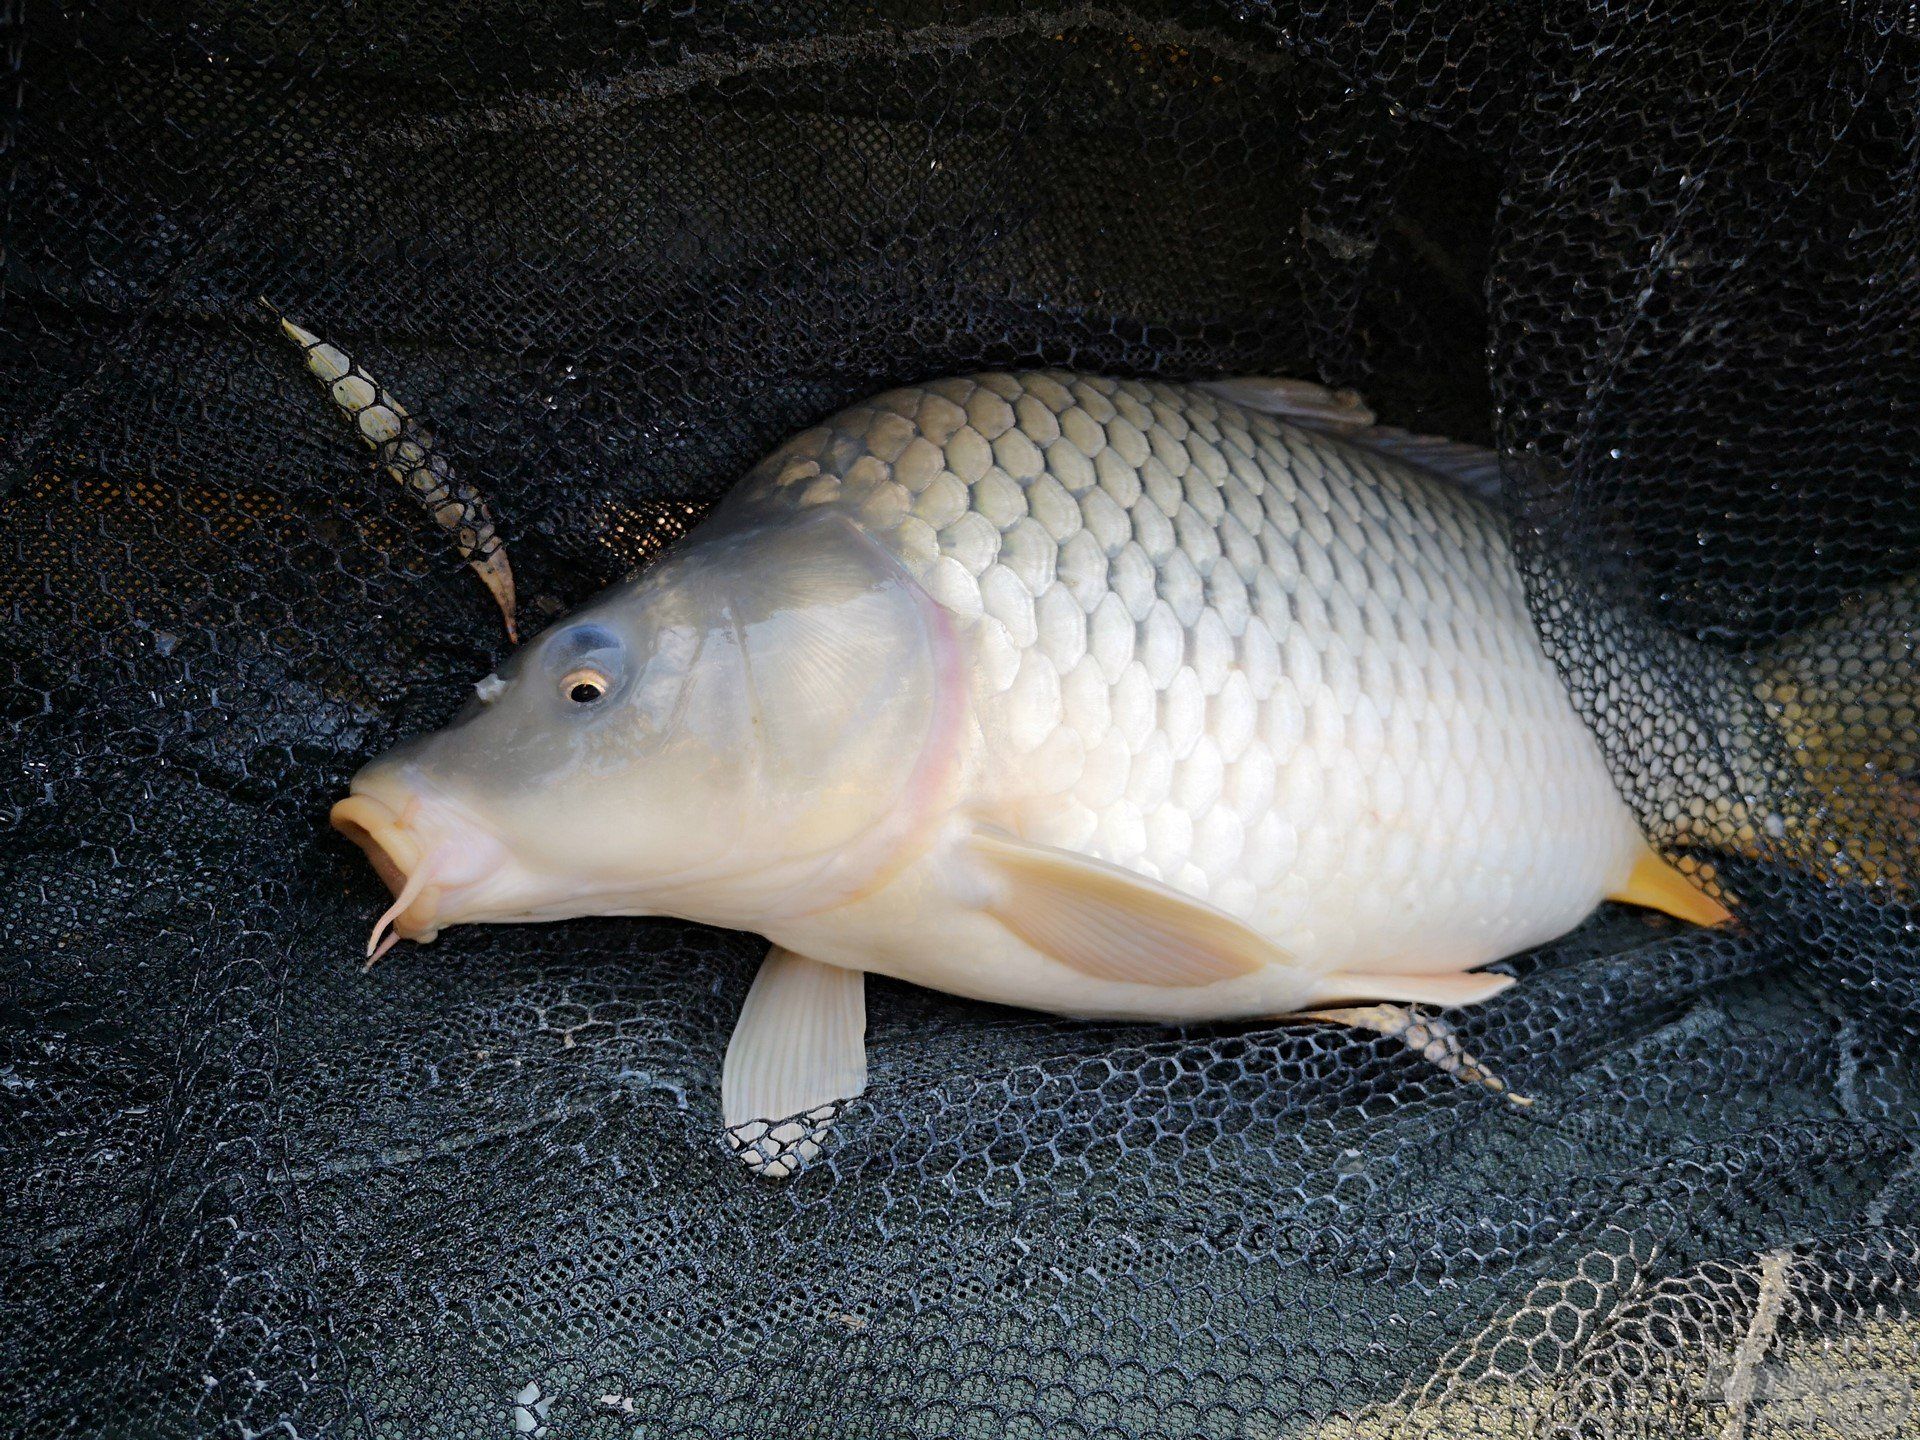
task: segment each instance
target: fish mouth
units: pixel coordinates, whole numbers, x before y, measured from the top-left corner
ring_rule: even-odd
[[[465,919],[487,918],[488,898],[509,858],[506,848],[465,808],[413,784],[395,786],[390,775],[381,775],[378,789],[393,793],[383,795],[357,777],[351,794],[331,807],[330,823],[364,852],[394,898],[375,923],[366,947],[369,967],[400,939],[430,943],[446,924]]]
[[[417,842],[400,828],[399,819],[387,806],[369,796],[354,795],[335,803],[330,813],[331,825],[363,850],[381,878],[395,895],[403,891],[407,875],[418,866],[421,855]]]
[[[416,799],[397,810],[371,794],[355,793],[333,805],[329,816],[332,826],[361,849],[393,896],[393,903],[379,917],[366,945],[369,967],[401,938],[427,943],[437,936],[440,887],[433,883],[438,866],[432,863],[435,857],[411,823],[420,808]]]

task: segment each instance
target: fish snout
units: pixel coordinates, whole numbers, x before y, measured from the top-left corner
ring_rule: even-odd
[[[466,900],[507,863],[507,849],[473,818],[420,792],[386,797],[361,788],[357,781],[352,793],[332,806],[329,820],[338,831],[363,850],[394,899],[376,923],[368,944],[368,955],[376,959],[397,937],[424,943],[435,939],[442,925],[468,918]],[[392,936],[383,935],[391,924]]]

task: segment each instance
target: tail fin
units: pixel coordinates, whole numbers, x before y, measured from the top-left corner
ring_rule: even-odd
[[[1911,576],[1892,586],[1861,596],[1828,618],[1787,637],[1762,657],[1755,667],[1755,692],[1797,772],[1799,795],[1789,811],[1763,817],[1754,850],[1786,856],[1798,865],[1835,880],[1890,886],[1909,894],[1920,880],[1920,576]]]
[[[1678,867],[1649,848],[1636,864],[1626,885],[1607,898],[1656,910],[1699,926],[1717,926],[1731,918],[1731,913],[1721,901],[1703,890]]]

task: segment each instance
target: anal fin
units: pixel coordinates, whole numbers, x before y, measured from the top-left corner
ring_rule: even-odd
[[[1610,894],[1608,899],[1656,910],[1690,923],[1708,927],[1723,924],[1731,918],[1731,913],[1723,903],[1699,889],[1681,870],[1649,848],[1635,865],[1624,887]]]
[[[1439,1017],[1423,1016],[1397,1005],[1378,1004],[1369,1006],[1306,1012],[1288,1018],[1321,1021],[1364,1029],[1399,1040],[1432,1065],[1466,1084],[1478,1085],[1522,1107],[1533,1105],[1532,1098],[1515,1093],[1505,1082],[1467,1051],[1452,1027]]]
[[[721,1085],[723,1114],[729,1144],[748,1167],[766,1178],[781,1179],[796,1173],[818,1155],[825,1134],[844,1102],[863,1093],[866,1083],[864,974],[805,958],[777,946],[771,948],[749,991],[724,1057]]]
[[[1454,1007],[1475,1004],[1496,995],[1516,982],[1512,976],[1494,973],[1469,971],[1428,974],[1353,972],[1332,972],[1320,978],[1313,1000],[1315,1004],[1343,1004],[1359,1001],[1392,1001]]]

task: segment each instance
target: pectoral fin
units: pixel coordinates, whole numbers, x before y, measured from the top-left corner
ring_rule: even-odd
[[[309,371],[326,385],[332,399],[351,421],[366,443],[376,449],[378,461],[454,538],[459,551],[482,580],[500,607],[509,639],[517,643],[515,588],[510,561],[497,533],[486,499],[455,475],[446,455],[437,448],[433,436],[344,352],[282,316],[263,296],[260,303],[274,315],[286,337],[303,350]]]
[[[721,1084],[724,1121],[733,1150],[756,1173],[776,1180],[796,1173],[819,1153],[822,1140],[843,1102],[863,1093],[866,1084],[864,974],[811,960],[776,946],[770,950],[750,989],[726,1051]]]
[[[971,854],[987,873],[989,896],[983,907],[1029,946],[1059,963],[1097,979],[1173,987],[1198,987],[1252,973],[1269,965],[1290,963],[1285,953],[1249,927],[1225,913],[1141,875],[1076,853],[983,832],[970,840]]]

